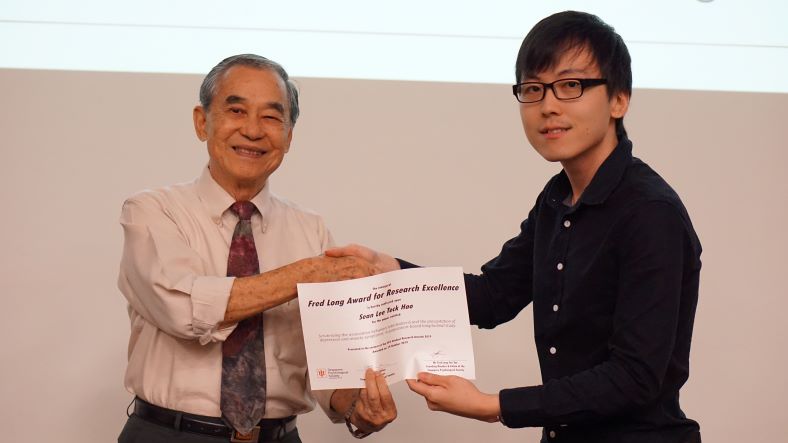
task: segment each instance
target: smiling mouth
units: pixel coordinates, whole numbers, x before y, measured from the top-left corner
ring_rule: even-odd
[[[543,134],[559,134],[567,131],[569,129],[563,128],[553,128],[549,129],[546,129],[539,131]]]
[[[241,155],[254,158],[258,158],[263,156],[267,151],[249,148],[238,146],[233,146],[232,149],[237,153]]]

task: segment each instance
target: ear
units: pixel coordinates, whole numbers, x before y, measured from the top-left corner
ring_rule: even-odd
[[[292,125],[287,129],[286,142],[285,153],[289,152],[290,146],[291,140],[292,142],[293,131],[293,127]]]
[[[614,96],[610,100],[610,106],[611,118],[616,119],[623,118],[628,110],[628,108],[630,97],[629,95],[623,92],[619,92]]]
[[[195,131],[197,136],[200,141],[206,141],[208,137],[206,127],[207,118],[205,109],[201,105],[197,105],[193,110],[193,120]]]

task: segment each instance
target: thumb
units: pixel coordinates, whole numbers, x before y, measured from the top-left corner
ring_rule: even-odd
[[[447,382],[447,377],[426,372],[419,372],[418,375],[418,380],[423,383],[433,386],[445,386]]]
[[[348,247],[336,247],[325,250],[324,254],[329,257],[337,258],[342,257],[349,255],[348,251]]]
[[[413,379],[406,379],[406,383],[407,383],[410,390],[420,395],[425,396],[428,392],[431,387],[430,386]]]

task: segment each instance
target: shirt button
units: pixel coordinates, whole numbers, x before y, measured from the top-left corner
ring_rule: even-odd
[[[563,263],[561,263],[559,262],[556,267],[559,271],[563,269],[564,267]]]
[[[550,438],[555,438],[556,436],[556,432],[551,430],[548,434]]]
[[[554,304],[552,309],[553,309],[554,312],[557,312],[559,310],[559,306],[558,304]]]
[[[563,225],[565,228],[569,228],[571,226],[571,222],[570,220],[566,220],[563,223]]]
[[[555,347],[550,347],[549,350],[550,354],[556,354],[557,350]]]

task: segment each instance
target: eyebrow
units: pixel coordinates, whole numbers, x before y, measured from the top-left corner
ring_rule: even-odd
[[[244,103],[248,100],[243,97],[235,95],[230,95],[226,98],[225,103],[230,104]],[[266,107],[274,109],[283,114],[285,111],[285,107],[282,103],[278,102],[267,102]]]
[[[588,72],[585,68],[581,69],[571,68],[566,69],[561,71],[556,75],[560,76],[558,77],[570,74],[584,74]]]
[[[579,74],[587,74],[587,68],[569,68],[561,71],[556,74],[559,79],[564,78],[568,75]],[[533,76],[527,77],[524,79],[527,81],[529,80],[536,81],[540,80],[538,76]]]

